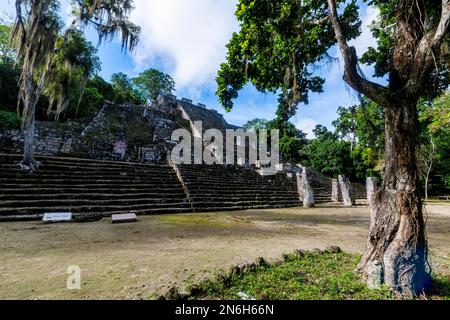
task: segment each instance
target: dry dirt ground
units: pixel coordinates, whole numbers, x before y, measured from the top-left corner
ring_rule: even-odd
[[[157,293],[165,293],[169,287],[197,281],[233,264],[245,261],[251,261],[260,256],[271,259],[277,259],[283,254],[298,249],[324,248],[330,245],[338,245],[347,252],[361,253],[364,249],[368,224],[368,208],[364,206],[348,209],[324,206],[311,209],[297,208],[175,215],[152,216],[140,217],[138,223],[117,225],[111,224],[109,219],[87,224],[60,224],[48,225],[37,222],[0,223],[0,299],[132,299],[137,297],[148,298]],[[450,203],[432,203],[427,206],[429,243],[432,263],[435,270],[450,277]],[[81,267],[81,290],[66,290],[67,268],[72,265]]]

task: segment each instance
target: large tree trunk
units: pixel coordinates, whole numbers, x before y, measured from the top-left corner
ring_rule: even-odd
[[[418,134],[418,124],[416,106],[416,101],[409,101],[405,100],[395,108],[386,108],[386,140],[384,180],[382,185],[375,195],[372,209],[369,236],[367,248],[359,267],[371,287],[376,287],[384,283],[395,292],[404,295],[417,295],[423,292],[429,278],[429,267],[427,259],[427,241],[418,181],[418,174],[415,151]]]

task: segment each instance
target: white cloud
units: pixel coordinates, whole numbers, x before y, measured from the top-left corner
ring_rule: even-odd
[[[14,3],[16,1],[10,0],[4,0],[0,1],[0,19],[5,20],[8,22],[13,21],[15,16]]]
[[[295,125],[296,125],[297,128],[301,130],[308,135],[306,136],[311,139],[315,137],[313,131],[315,128],[319,123],[315,120],[311,118],[302,118],[297,121]]]
[[[142,28],[142,33],[140,43],[133,57],[138,71],[156,64],[163,67],[164,71],[171,73],[176,81],[178,90],[187,90],[196,97],[199,90],[206,85],[212,84],[220,64],[225,58],[226,50],[225,46],[234,31],[238,30],[238,24],[234,15],[237,2],[228,0],[151,0],[135,0],[136,9],[133,11],[131,19]]]
[[[366,52],[368,47],[376,47],[376,40],[373,36],[370,29],[371,24],[378,19],[379,11],[377,7],[371,6],[367,6],[361,14],[362,23],[361,28],[362,33],[359,37],[354,40],[350,41],[350,45],[354,46],[359,57],[361,57],[364,52]]]

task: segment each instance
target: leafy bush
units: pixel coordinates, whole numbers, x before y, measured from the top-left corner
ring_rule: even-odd
[[[15,129],[19,127],[20,125],[20,120],[18,116],[15,112],[12,112],[4,110],[0,110],[0,129]]]

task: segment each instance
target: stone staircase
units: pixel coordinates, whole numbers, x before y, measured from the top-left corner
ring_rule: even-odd
[[[299,199],[294,179],[289,179],[283,174],[265,177],[261,176],[255,171],[241,166],[219,165],[179,165],[178,167],[184,183],[195,211],[221,211],[263,208],[271,208],[292,207],[300,205]]]
[[[310,180],[311,186],[314,192],[315,203],[318,204],[331,202],[332,188],[332,180],[319,172],[315,171],[316,170],[311,170],[310,176]]]
[[[75,217],[92,216],[106,217],[116,213],[125,213],[134,212],[139,215],[187,212],[192,212],[192,208],[187,198],[184,190],[173,169],[166,165],[152,165],[79,159],[71,158],[36,157],[43,164],[42,169],[29,175],[18,170],[16,165],[20,160],[20,156],[0,154],[0,221],[11,220],[30,220],[39,219],[47,212],[72,212]]]
[[[317,185],[313,184],[312,187],[314,191],[314,194],[315,202],[318,204],[331,202],[331,188],[328,188],[322,185]]]

